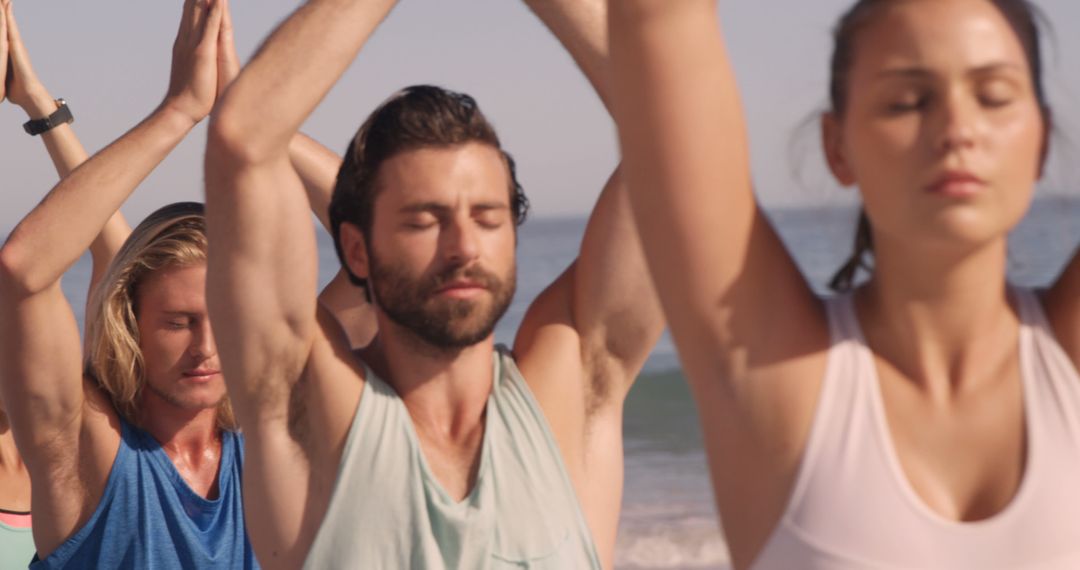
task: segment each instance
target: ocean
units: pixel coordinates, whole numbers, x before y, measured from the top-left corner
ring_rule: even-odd
[[[665,335],[653,352],[626,403],[625,426],[626,479],[615,566],[621,570],[727,569],[728,556],[714,508],[695,407],[679,369],[677,355],[669,337]],[[1080,199],[1048,194],[1036,200],[1024,222],[1012,233],[1010,251],[1010,279],[1018,285],[1033,286],[1047,284],[1056,276],[1080,241]],[[496,331],[497,341],[509,344],[530,302],[575,258],[586,220],[582,218],[539,218],[529,220],[520,230],[518,257],[518,294]],[[826,281],[850,253],[856,213],[852,207],[770,209],[768,214],[814,289],[824,294]],[[90,267],[89,256],[84,256],[65,276],[63,286],[81,324]],[[320,279],[325,283],[338,268],[331,240],[322,232],[319,236]]]

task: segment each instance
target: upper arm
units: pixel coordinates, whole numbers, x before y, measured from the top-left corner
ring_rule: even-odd
[[[536,366],[541,377],[551,376],[555,383],[580,382],[576,387],[586,398],[588,411],[610,403],[619,405],[664,327],[663,316],[649,276],[630,210],[628,199],[617,170],[606,185],[588,222],[578,258],[538,299],[527,313],[515,344],[515,353],[527,362],[522,365],[528,367],[533,352],[543,354],[542,361],[547,361],[553,351],[567,351],[574,358],[565,365],[580,370],[580,380],[553,366]],[[564,394],[567,387],[555,387],[554,392]]]
[[[96,507],[109,475],[119,444],[119,430],[110,404],[103,394],[89,394],[92,389],[84,379],[78,330],[74,315],[57,284],[33,295],[20,297],[8,289],[0,291],[0,347],[0,391],[20,454],[31,475],[35,518],[35,538],[40,552],[46,554],[63,542],[85,522]]]
[[[57,283],[33,295],[22,295],[6,287],[0,293],[1,320],[0,338],[0,387],[16,439],[28,464],[35,462],[35,453],[67,430],[76,429],[84,400],[80,337],[74,315]]]
[[[748,137],[736,83],[719,31],[714,2],[657,3],[628,1],[612,4],[611,24],[617,118],[631,200],[650,269],[684,366],[692,383],[745,380],[752,371],[827,346],[827,328],[821,307],[778,237],[757,206],[752,192]]]
[[[212,125],[207,154],[207,210],[208,240],[213,244],[208,255],[208,303],[224,371],[238,416],[245,429],[256,429],[261,421],[283,421],[287,414],[289,394],[307,362],[316,330],[316,246],[304,191],[286,153],[256,163],[229,151],[230,141],[219,141]]]

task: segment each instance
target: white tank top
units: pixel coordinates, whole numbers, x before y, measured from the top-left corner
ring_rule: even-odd
[[[493,355],[494,385],[488,400],[479,471],[472,492],[460,502],[448,495],[432,472],[422,452],[409,412],[394,389],[367,369],[367,381],[346,442],[330,505],[303,567],[310,570],[601,570],[598,555],[557,444],[545,417],[509,352],[501,346]]]
[[[903,472],[888,429],[873,357],[859,327],[850,294],[827,302],[832,340],[826,372],[810,433],[786,511],[753,566],[754,570],[779,569],[835,570],[862,569],[1080,569],[1080,375],[1056,341],[1035,295],[1027,290],[1013,290],[1020,314],[1019,351],[1028,442],[1026,466],[1018,493],[1006,508],[989,519],[968,523],[950,521],[931,510],[916,493]]]

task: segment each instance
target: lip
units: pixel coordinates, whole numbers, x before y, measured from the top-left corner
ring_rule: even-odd
[[[455,281],[444,285],[435,291],[436,295],[455,297],[462,298],[475,296],[484,292],[488,289],[478,282],[470,281]]]
[[[214,369],[210,369],[198,369],[182,372],[182,375],[187,379],[197,382],[206,382],[219,375],[221,371]]]
[[[958,171],[947,171],[940,176],[926,189],[928,193],[950,198],[967,198],[978,194],[986,187],[986,182],[972,173],[956,170]]]

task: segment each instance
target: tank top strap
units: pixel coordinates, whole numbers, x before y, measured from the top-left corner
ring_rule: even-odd
[[[831,344],[835,346],[845,341],[861,341],[862,336],[854,306],[854,298],[852,293],[843,293],[824,299],[829,325]]]
[[[1073,449],[1080,450],[1080,375],[1073,360],[1060,345],[1047,317],[1041,301],[1034,290],[1023,288],[1013,287],[1011,292],[1021,318],[1021,359],[1026,390],[1031,396],[1031,407],[1038,412],[1034,419],[1050,433],[1068,438]]]
[[[873,397],[875,390],[872,358],[865,344],[857,319],[851,293],[823,299],[829,323],[830,335],[830,346],[810,428],[783,519],[797,518],[803,509],[807,493],[812,493],[811,488],[821,486],[820,475],[822,471],[828,472],[830,468],[821,466],[850,464],[853,458],[851,454],[872,431],[874,407]]]
[[[1049,322],[1046,316],[1041,303],[1035,291],[1029,288],[1019,287],[1010,287],[1010,294],[1016,304],[1022,324],[1027,327],[1031,327],[1039,329],[1050,330]]]

